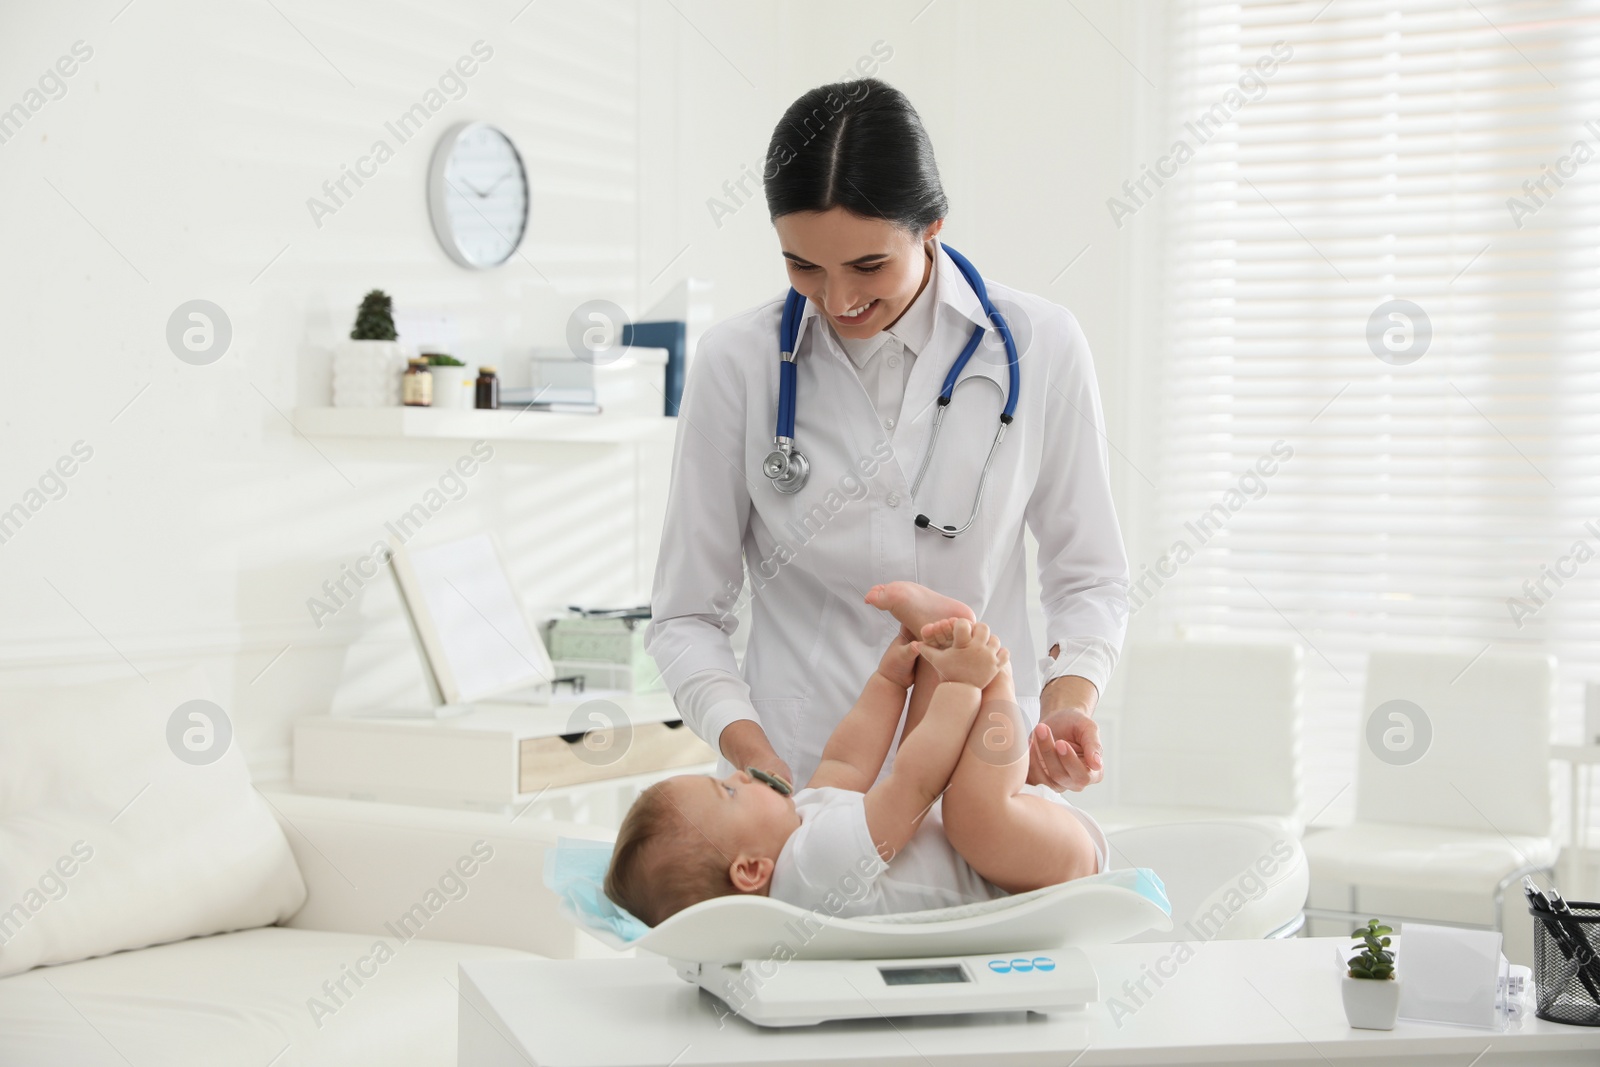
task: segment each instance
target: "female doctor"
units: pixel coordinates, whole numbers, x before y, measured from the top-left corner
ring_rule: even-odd
[[[646,642],[686,724],[723,755],[716,774],[753,765],[801,786],[811,777],[829,735],[854,702],[899,624],[862,599],[872,585],[907,578],[967,603],[1010,649],[1019,704],[1034,726],[1028,782],[1052,796],[1099,781],[1104,767],[1093,711],[1121,647],[1127,612],[1128,569],[1111,496],[1101,410],[1089,348],[1073,315],[1045,299],[987,280],[938,238],[947,209],[929,138],[909,100],[883,81],[869,79],[822,86],[801,96],[780,120],[769,143],[764,188],[792,292],[712,327],[699,343],[680,407],[670,489]],[[1036,537],[1046,640],[1035,645],[1025,603],[1024,524]],[[742,674],[729,643],[746,569],[752,586],[750,627]]]

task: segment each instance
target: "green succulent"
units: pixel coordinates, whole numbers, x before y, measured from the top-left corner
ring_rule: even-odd
[[[1380,924],[1379,919],[1373,918],[1364,926],[1353,931],[1351,936],[1355,940],[1364,942],[1362,950],[1348,960],[1350,977],[1364,979],[1394,979],[1394,954],[1386,948],[1392,943],[1388,935],[1393,932],[1390,926]]]
[[[463,362],[450,355],[441,353],[426,353],[422,356],[430,366],[466,366]]]
[[[392,316],[392,299],[381,290],[372,290],[364,297],[350,336],[355,340],[374,340],[393,341],[398,339]]]

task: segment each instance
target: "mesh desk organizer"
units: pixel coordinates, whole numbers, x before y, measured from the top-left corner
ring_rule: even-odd
[[[1561,1023],[1600,1027],[1600,902],[1569,901],[1570,914],[1553,916],[1530,907],[1535,929],[1533,972],[1537,997],[1537,1015],[1541,1018]]]
[[[1124,868],[996,900],[928,911],[844,918],[754,894],[723,896],[691,906],[652,928],[610,901],[602,887],[613,846],[608,842],[561,837],[545,856],[544,883],[559,897],[562,916],[616,950],[634,948],[665,957],[680,977],[714,995],[745,1020],[765,1027],[808,1025],[833,1019],[1011,1010],[1045,1014],[1074,1010],[1099,999],[1098,978],[1080,946],[1111,944],[1148,930],[1171,930],[1171,909],[1161,879],[1149,868]]]

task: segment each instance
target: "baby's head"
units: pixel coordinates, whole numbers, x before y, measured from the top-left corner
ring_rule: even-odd
[[[652,927],[686,907],[713,897],[738,893],[766,893],[778,853],[800,823],[793,800],[740,770],[720,779],[707,775],[679,775],[659,782],[644,791],[627,814],[618,833],[603,889],[612,901]]]

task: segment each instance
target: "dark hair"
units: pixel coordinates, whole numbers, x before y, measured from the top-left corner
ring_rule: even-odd
[[[614,843],[613,854],[602,888],[608,898],[652,928],[682,909],[710,898],[738,893],[728,873],[727,861],[687,819],[667,795],[673,778],[654,783],[639,796],[623,820]]]
[[[825,211],[837,206],[859,216],[889,220],[920,237],[926,227],[946,215],[948,208],[929,137],[917,113],[903,93],[879,79],[869,78],[823,85],[805,93],[788,108],[772,134],[762,175],[771,219],[796,211]]]

